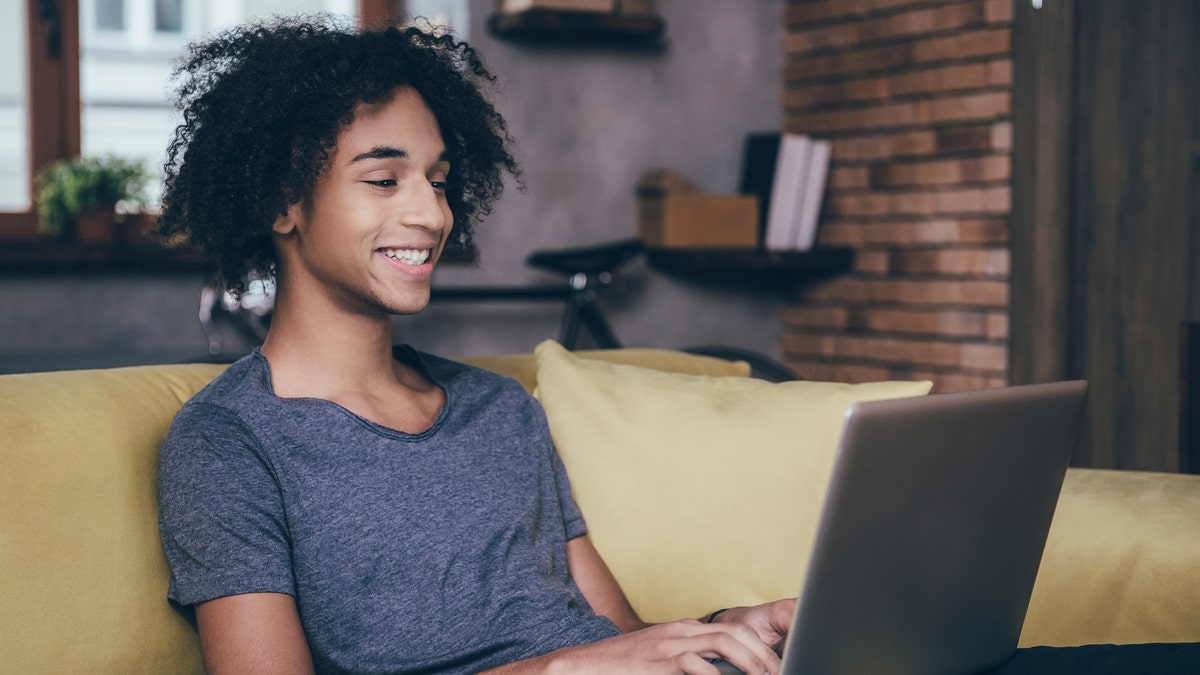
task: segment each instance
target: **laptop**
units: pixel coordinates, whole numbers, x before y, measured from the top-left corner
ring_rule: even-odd
[[[782,675],[823,675],[847,673],[945,675],[977,673],[1005,662],[1015,651],[1069,459],[1078,434],[1087,393],[1086,381],[1071,381],[855,404],[847,415],[803,587],[783,653]],[[728,663],[717,661],[722,673],[740,673]]]

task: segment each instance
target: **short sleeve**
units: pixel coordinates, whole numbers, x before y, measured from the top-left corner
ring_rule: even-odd
[[[239,418],[225,408],[195,402],[184,407],[176,417],[162,449],[158,480],[160,534],[171,571],[169,599],[181,605],[194,605],[224,596],[258,592],[296,594],[281,493],[274,474],[256,439]]]
[[[573,498],[566,470],[553,444],[551,444],[551,460],[557,488],[560,507],[563,514],[564,525],[567,541],[587,534],[587,527],[581,511]]]

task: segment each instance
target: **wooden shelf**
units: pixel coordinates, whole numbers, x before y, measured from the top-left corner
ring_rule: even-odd
[[[743,281],[748,283],[761,282],[805,282],[833,276],[850,270],[854,260],[854,249],[847,247],[823,247],[805,251],[769,251],[757,249],[678,249],[656,248],[648,249],[646,253],[649,265],[661,271],[690,278]]]
[[[645,14],[625,14],[559,10],[531,9],[514,14],[494,13],[489,18],[488,25],[491,32],[498,37],[519,42],[567,45],[595,45],[634,47],[657,46],[665,30],[665,22],[660,16]]]

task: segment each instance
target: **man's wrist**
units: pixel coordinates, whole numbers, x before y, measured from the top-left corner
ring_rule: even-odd
[[[718,616],[729,610],[731,608],[722,608],[710,613],[704,621],[704,623],[708,623],[710,624],[715,622]]]

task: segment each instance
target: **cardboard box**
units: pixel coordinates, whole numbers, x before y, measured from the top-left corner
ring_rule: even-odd
[[[647,246],[670,248],[755,248],[758,244],[758,208],[757,197],[750,195],[690,192],[668,193],[640,196],[638,200],[639,234]]]

